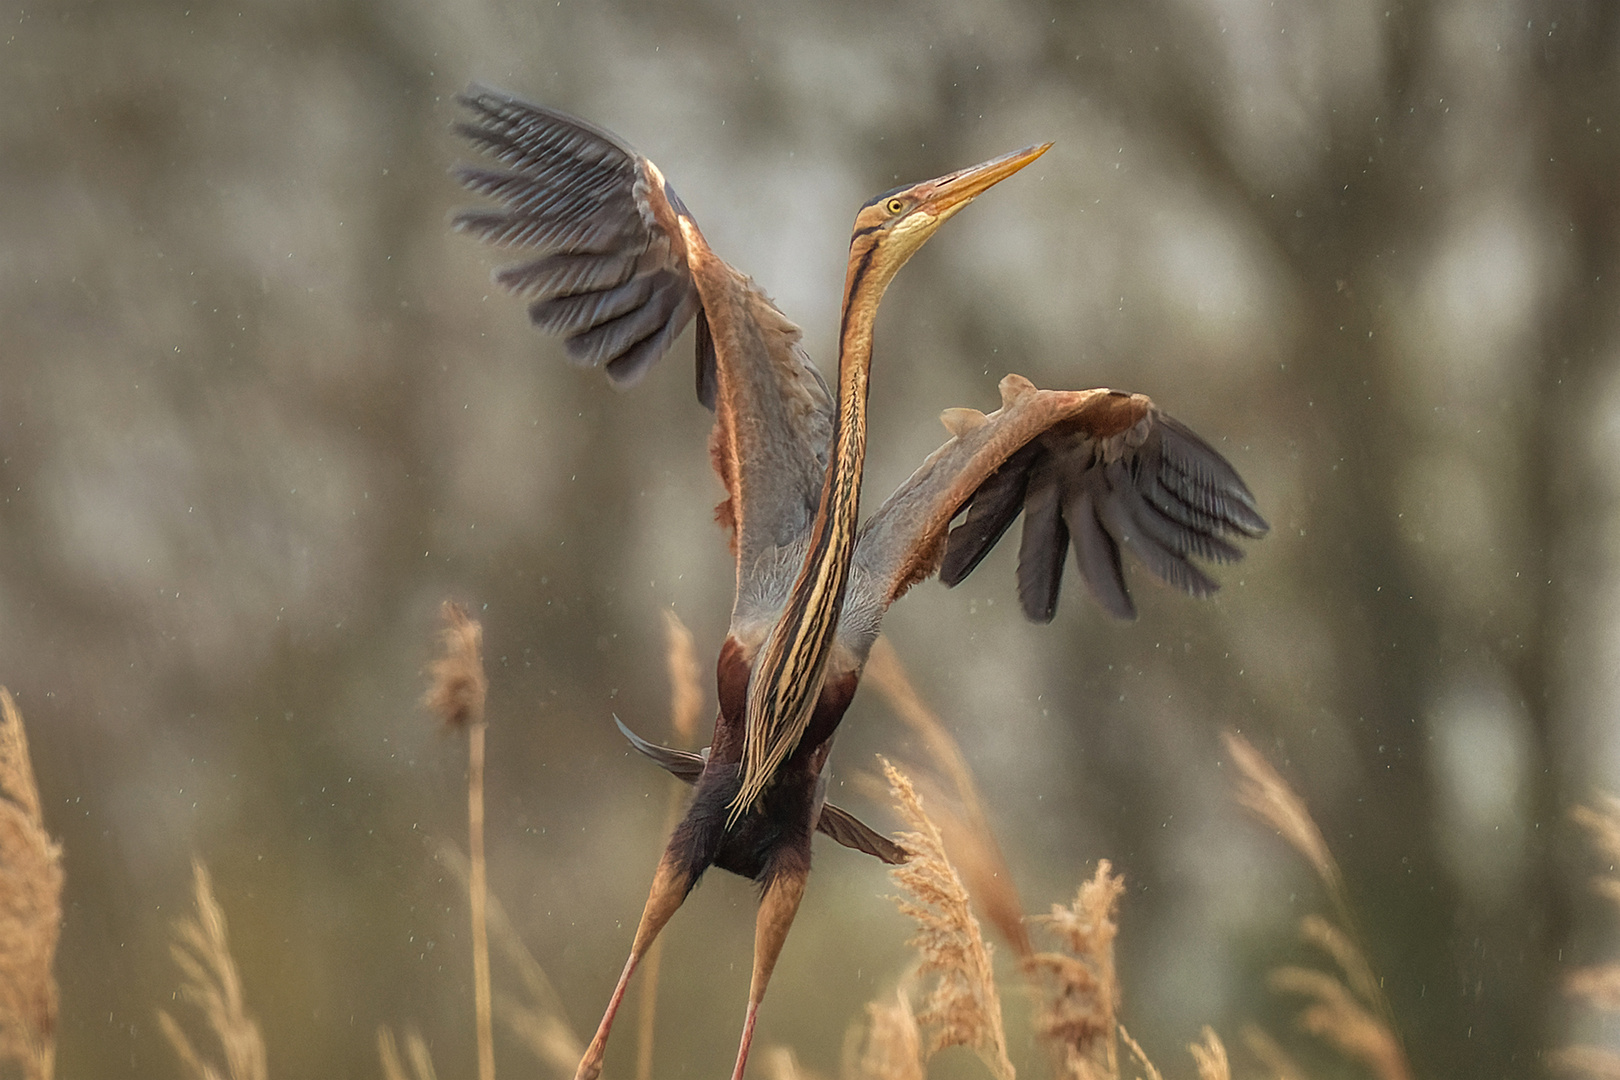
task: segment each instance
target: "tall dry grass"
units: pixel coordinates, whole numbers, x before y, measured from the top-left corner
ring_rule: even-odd
[[[964,756],[885,646],[876,663],[880,687],[923,740],[943,776],[965,858],[1002,869],[991,875],[995,923],[1009,940],[1029,942],[1032,924],[1057,947],[1039,952],[1027,944],[1017,968],[1042,988],[1034,1016],[1035,1035],[1052,1050],[1059,1076],[1076,1080],[1161,1080],[1160,1071],[1122,1023],[1120,980],[1114,959],[1124,882],[1104,859],[1070,902],[1032,920],[1023,916]],[[913,858],[892,870],[901,910],[914,921],[917,965],[893,993],[867,1005],[864,1033],[846,1047],[844,1080],[926,1080],[930,1057],[951,1046],[973,1050],[995,1080],[1015,1080],[990,946],[983,939],[966,875],[953,863],[947,834],[909,778],[885,761],[882,765],[896,806],[909,831],[897,837]],[[1253,745],[1230,733],[1225,745],[1238,774],[1236,800],[1300,854],[1322,883],[1334,917],[1311,913],[1300,920],[1300,938],[1323,956],[1323,967],[1278,966],[1267,979],[1273,990],[1303,998],[1299,1026],[1381,1080],[1409,1080],[1412,1072],[1381,986],[1359,937],[1342,874],[1305,802]],[[25,1078],[52,1076],[57,992],[50,967],[60,926],[61,851],[45,831],[21,718],[10,695],[0,687],[0,1058],[19,1064]],[[515,1036],[548,1068],[566,1078],[584,1046],[567,1021],[562,1000],[486,886],[482,858],[482,746],[469,742],[469,858],[447,845],[438,857],[462,879],[475,912],[475,947],[483,949],[480,1016],[498,1011]],[[195,1008],[222,1061],[198,1049],[178,1019],[160,1009],[158,1020],[187,1075],[198,1080],[268,1080],[267,1052],[230,952],[226,921],[203,862],[194,863],[195,916],[176,923],[172,955],[183,976],[178,997]],[[434,664],[429,702],[449,724],[482,734],[487,687],[480,653],[481,627],[462,610],[447,605],[444,654]],[[1606,797],[1571,814],[1611,866],[1591,882],[1596,892],[1620,905],[1620,799]],[[690,743],[701,701],[689,634],[673,617],[667,623],[676,739]],[[435,1080],[427,1043],[412,1029],[401,1044],[387,1027],[377,1030],[380,1068],[386,1080]],[[1575,969],[1565,981],[1569,994],[1599,1012],[1620,1014],[1619,962]],[[1549,1064],[1566,1074],[1620,1080],[1620,1054],[1601,1046],[1574,1045],[1550,1055]],[[1248,1023],[1241,1042],[1266,1078],[1304,1080],[1306,1074],[1270,1034]],[[1207,1026],[1188,1048],[1199,1080],[1231,1080],[1233,1071],[1225,1043]],[[515,969],[525,995],[491,997],[488,945],[490,938]],[[820,1080],[779,1047],[763,1056],[772,1080]],[[650,1073],[653,1003],[649,995],[637,1073]],[[479,1073],[493,1075],[493,1040],[481,1022]]]
[[[521,989],[515,993],[496,989],[493,998],[494,1012],[511,1035],[542,1065],[559,1077],[571,1078],[586,1047],[568,1020],[562,998],[544,970],[525,945],[497,896],[491,893],[486,896],[488,929],[493,950],[503,958]],[[445,843],[438,845],[435,858],[453,874],[463,890],[470,890],[470,867],[467,857],[455,844]]]
[[[1337,921],[1311,913],[1300,922],[1300,938],[1320,951],[1336,970],[1287,965],[1273,969],[1267,980],[1272,990],[1306,999],[1297,1019],[1301,1028],[1367,1069],[1379,1080],[1410,1080],[1412,1072],[1387,999],[1362,947],[1341,871],[1305,803],[1262,754],[1240,734],[1228,731],[1224,736],[1225,747],[1239,774],[1235,798],[1252,815],[1273,829],[1312,866],[1334,909]],[[1276,1044],[1259,1043],[1268,1051]]]
[[[47,832],[22,718],[9,691],[0,686],[0,1060],[11,1060],[28,1080],[49,1080],[54,1075],[58,990],[52,969],[62,920],[61,895],[63,886],[62,849]]]
[[[1600,896],[1620,908],[1620,834],[1620,799],[1606,795],[1596,799],[1592,805],[1577,806],[1571,813],[1571,819],[1586,832],[1589,844],[1607,864],[1607,871],[1593,876],[1589,885]],[[1611,1019],[1620,1015],[1620,961],[1574,969],[1566,977],[1564,987],[1566,994],[1601,1016]],[[1578,1044],[1557,1049],[1550,1057],[1550,1064],[1560,1072],[1593,1080],[1620,1080],[1620,1054],[1604,1046]]]
[[[865,1031],[856,1039],[846,1041],[845,1077],[849,1080],[925,1080],[927,1056],[910,998],[912,990],[908,979],[897,988],[892,999],[882,998],[867,1003],[865,1013]]]
[[[216,1065],[197,1049],[176,1019],[163,1009],[157,1012],[160,1027],[176,1052],[186,1075],[196,1080],[269,1080],[266,1048],[256,1021],[247,1009],[240,976],[230,952],[225,914],[213,893],[210,875],[201,860],[193,861],[196,915],[175,923],[171,954],[183,977],[178,996],[196,1008],[224,1056],[224,1066]]]
[[[441,653],[431,665],[432,684],[423,700],[448,727],[466,730],[469,744],[468,801],[470,919],[473,951],[476,1042],[479,1080],[494,1080],[492,1009],[487,923],[488,895],[484,839],[485,809],[484,786],[487,680],[481,653],[482,627],[462,606],[446,599],[442,605]]]
[[[1050,914],[1038,917],[1039,923],[1060,943],[1060,950],[1036,953],[1027,960],[1027,969],[1043,978],[1049,988],[1036,1018],[1037,1033],[1056,1049],[1063,1074],[1076,1080],[1095,1080],[1119,1076],[1119,986],[1113,945],[1118,934],[1117,909],[1125,885],[1106,859],[1099,861],[1094,877],[1082,884],[1072,905],[1053,905]]]
[[[973,1049],[995,1080],[1015,1080],[1016,1070],[1010,1060],[990,948],[983,940],[961,876],[950,862],[940,830],[909,778],[885,760],[883,767],[897,810],[911,831],[896,837],[911,853],[910,861],[890,871],[901,892],[900,907],[913,921],[917,965],[892,994],[867,1004],[864,1030],[846,1046],[845,1080],[925,1080],[930,1057],[946,1047],[960,1045]],[[1032,921],[1053,938],[1056,949],[1023,957],[1019,967],[1043,988],[1034,1020],[1037,1037],[1051,1050],[1060,1076],[1077,1080],[1162,1080],[1159,1070],[1119,1020],[1120,987],[1113,953],[1123,881],[1104,859],[1070,905],[1055,905],[1049,914]],[[1227,1049],[1212,1029],[1206,1027],[1199,1042],[1189,1046],[1200,1080],[1231,1080]],[[797,1080],[803,1071],[788,1057],[776,1068],[777,1080]]]
[[[482,655],[482,626],[457,604],[444,602],[441,651],[430,667],[432,682],[423,702],[451,729],[466,729],[469,739],[468,795],[469,847],[466,855],[451,843],[439,844],[434,857],[451,871],[467,894],[472,928],[478,1064],[480,1078],[490,1080],[494,1075],[493,1017],[498,1015],[511,1035],[544,1066],[561,1077],[571,1077],[585,1047],[567,1019],[561,997],[512,924],[498,898],[489,891],[484,853],[484,742],[488,686]],[[407,1030],[404,1058],[392,1030],[382,1026],[378,1032],[378,1053],[386,1080],[433,1080],[434,1070],[429,1049],[414,1029]],[[490,956],[491,942],[506,960],[522,989],[519,993],[494,992]],[[685,705],[685,711],[695,712],[696,705]]]
[[[384,1026],[378,1029],[378,1051],[384,1080],[437,1080],[436,1074],[426,1042],[415,1028],[406,1031],[406,1059],[401,1058],[397,1042],[392,1030]],[[409,1060],[409,1069],[404,1063]]]
[[[977,1053],[998,1080],[1012,1080],[1016,1073],[1008,1057],[999,993],[994,976],[990,946],[984,942],[977,919],[972,914],[967,889],[947,857],[939,828],[927,815],[911,781],[885,760],[882,767],[899,813],[911,830],[896,837],[912,857],[889,872],[904,894],[897,900],[901,911],[912,919],[916,928],[911,944],[919,954],[918,978],[932,983],[914,1020],[927,1035],[921,1057],[923,1061],[947,1046],[965,1046]]]

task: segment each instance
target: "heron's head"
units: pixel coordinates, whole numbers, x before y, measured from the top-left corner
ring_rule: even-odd
[[[947,220],[981,193],[1034,161],[1053,145],[1047,142],[933,179],[884,193],[865,204],[857,214],[852,237],[847,287],[853,287],[858,279],[880,292],[910,257]]]

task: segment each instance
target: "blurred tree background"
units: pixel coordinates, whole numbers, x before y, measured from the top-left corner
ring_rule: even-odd
[[[190,905],[189,858],[209,861],[276,1076],[376,1076],[375,1025],[420,1023],[445,1076],[470,1072],[472,1036],[465,900],[433,846],[464,837],[463,751],[418,706],[441,598],[457,596],[483,618],[490,675],[491,885],[587,1030],[612,988],[662,840],[666,777],[627,753],[609,714],[661,738],[669,715],[660,609],[679,612],[712,659],[729,617],[731,581],[685,343],[630,394],[572,367],[488,281],[493,254],[452,233],[455,91],[479,79],[618,131],[663,167],[719,251],[773,294],[829,369],[850,219],[870,194],[1045,139],[1055,150],[955,220],[899,277],[878,325],[868,507],[943,439],[941,408],[993,406],[1005,371],[1057,388],[1108,385],[1148,393],[1232,458],[1275,527],[1201,604],[1135,577],[1142,618],[1111,623],[1072,581],[1051,628],[1021,621],[1007,544],[958,590],[921,585],[888,618],[888,636],[974,761],[1026,904],[1043,911],[1107,856],[1127,877],[1121,944],[1127,1023],[1163,1064],[1207,1022],[1228,1035],[1252,1017],[1287,1035],[1293,1010],[1265,990],[1265,969],[1295,951],[1295,919],[1322,903],[1305,866],[1233,808],[1219,731],[1246,731],[1304,792],[1338,857],[1418,1073],[1431,1077],[1524,1077],[1581,1026],[1558,992],[1562,971],[1606,954],[1606,926],[1582,886],[1591,863],[1566,811],[1620,780],[1620,379],[1620,5],[1553,0],[796,3],[464,0],[87,0],[5,6],[0,54],[0,674],[28,717],[48,821],[67,847],[59,1059],[63,1076],[174,1076],[153,1010],[174,1007],[168,930]],[[834,1074],[845,1027],[908,961],[881,866],[819,846],[818,869],[761,1018],[761,1037]],[[670,927],[658,1073],[724,1075],[745,1001],[753,901],[746,882],[715,874]],[[844,778],[916,749],[869,688],[847,718],[835,765]],[[840,797],[877,823],[894,821],[851,784]],[[627,1076],[635,1040],[625,1027],[607,1062]]]

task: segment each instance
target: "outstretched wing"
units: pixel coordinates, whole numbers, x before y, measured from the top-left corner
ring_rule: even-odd
[[[586,122],[477,86],[459,99],[471,115],[455,129],[500,164],[501,168],[461,167],[456,174],[466,186],[497,201],[499,206],[458,213],[454,227],[520,252],[525,260],[497,271],[495,281],[530,300],[530,318],[539,329],[565,336],[568,357],[585,366],[602,366],[617,387],[636,383],[696,316],[697,392],[702,403],[717,414],[710,454],[729,495],[717,515],[734,533],[741,566],[749,568],[762,552],[801,537],[815,511],[831,428],[832,396],[799,344],[801,333],[751,281],[712,254],[686,208],[656,166],[613,135]]]
[[[823,803],[816,829],[846,847],[869,854],[890,865],[897,865],[906,862],[910,854],[904,848],[836,805]],[[615,715],[614,720],[621,733],[635,749],[684,783],[695,785],[708,761],[708,748],[696,753],[654,744],[634,733]]]
[[[675,216],[686,208],[655,167],[614,136],[588,123],[476,86],[458,100],[472,115],[455,129],[503,168],[459,167],[455,174],[464,185],[501,203],[498,208],[463,211],[454,218],[455,227],[501,246],[520,249],[526,261],[496,271],[496,283],[530,300],[529,314],[536,327],[565,337],[568,358],[584,366],[602,366],[616,386],[633,385],[666,351],[700,308]]]
[[[875,514],[860,537],[855,558],[888,604],[937,569],[948,587],[963,581],[1020,515],[1026,516],[1017,571],[1022,610],[1032,621],[1049,622],[1055,613],[1067,550],[1072,543],[1082,578],[1100,605],[1119,618],[1133,618],[1136,612],[1123,576],[1121,549],[1132,551],[1158,578],[1196,596],[1206,596],[1218,587],[1193,561],[1194,557],[1222,563],[1243,557],[1229,537],[1257,538],[1269,531],[1250,492],[1231,465],[1214,449],[1143,396],[1107,390],[1041,391],[1018,375],[1002,380],[1003,408],[988,416],[969,410],[951,410],[944,418],[954,435]],[[965,509],[965,520],[947,533],[951,521]]]

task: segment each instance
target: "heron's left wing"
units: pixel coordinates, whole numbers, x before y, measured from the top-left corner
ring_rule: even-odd
[[[1192,562],[1194,556],[1223,563],[1243,556],[1227,537],[1259,537],[1268,530],[1247,487],[1224,457],[1180,423],[1161,413],[1146,396],[1101,389],[1078,391],[1039,390],[1021,376],[1009,375],[1001,382],[1002,408],[989,416],[972,410],[949,410],[943,419],[955,436],[932,455],[871,518],[858,540],[855,561],[886,605],[938,569],[947,586],[966,578],[1021,513],[1026,516],[1018,566],[1019,599],[1028,618],[1045,623],[1053,618],[1068,548],[1072,542],[1081,574],[1094,597],[1113,615],[1130,619],[1136,612],[1124,582],[1121,549],[1132,551],[1157,577],[1196,596],[1208,595],[1218,586]],[[953,531],[949,523],[965,509],[965,520]]]

